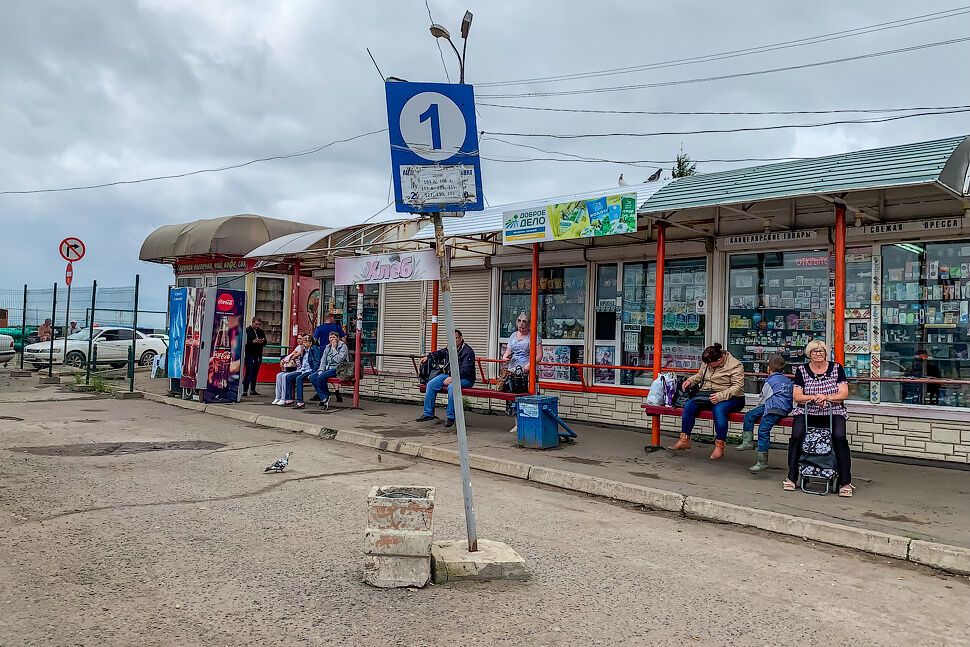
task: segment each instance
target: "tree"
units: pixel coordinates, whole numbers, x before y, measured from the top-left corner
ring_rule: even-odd
[[[675,166],[672,170],[672,178],[676,178],[692,176],[697,174],[697,165],[691,161],[689,155],[681,151],[677,156]]]

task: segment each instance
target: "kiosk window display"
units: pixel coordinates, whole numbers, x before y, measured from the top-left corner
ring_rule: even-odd
[[[256,291],[255,298],[254,315],[260,319],[267,338],[267,345],[276,346],[283,344],[283,326],[285,287],[285,281],[282,277],[257,276],[255,286]]]
[[[845,367],[847,378],[871,376],[872,346],[871,332],[872,320],[872,302],[873,256],[871,247],[848,249],[846,253],[846,286],[844,319]],[[870,383],[863,381],[849,380],[849,399],[868,401],[870,397]]]
[[[561,268],[543,268],[539,270],[538,307],[539,314],[537,322],[538,333],[543,342],[543,361],[559,363],[582,363],[586,326],[585,313],[587,288],[586,267],[565,267]],[[531,312],[531,270],[505,270],[502,274],[502,286],[500,320],[500,354],[504,353],[507,339],[515,329],[516,316],[520,312]],[[539,367],[539,379],[563,381],[579,381],[578,370],[567,367]]]
[[[830,259],[827,249],[731,255],[729,264],[728,285],[728,351],[743,363],[746,372],[766,372],[768,359],[775,354],[781,354],[791,366],[805,363],[804,348],[813,338],[827,339],[828,317],[830,310]],[[763,379],[747,378],[745,388],[747,393],[758,393],[762,385]]]
[[[379,304],[380,284],[366,284],[363,296],[362,334],[362,361],[364,366],[370,365],[368,357],[372,358],[377,351],[377,343],[379,316]],[[357,301],[358,297],[357,286],[337,286],[335,290],[335,301],[346,305],[345,321],[342,325],[347,336],[346,342],[351,353],[356,350],[356,323]]]

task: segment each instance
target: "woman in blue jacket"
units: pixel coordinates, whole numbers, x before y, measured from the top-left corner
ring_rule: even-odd
[[[748,469],[754,474],[768,468],[768,453],[770,446],[770,431],[780,421],[791,413],[793,405],[793,384],[783,373],[786,366],[785,358],[775,355],[768,362],[769,375],[762,390],[758,406],[746,413],[743,423],[742,441],[737,450],[751,450],[754,426],[759,421],[757,449],[758,462]]]

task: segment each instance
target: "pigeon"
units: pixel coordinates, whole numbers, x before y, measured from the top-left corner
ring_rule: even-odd
[[[662,169],[658,169],[657,171],[647,178],[644,183],[654,182],[659,180],[661,176]]]
[[[629,182],[628,182],[624,179],[623,174],[620,174],[618,181],[618,185],[621,186],[629,186]]]
[[[289,458],[293,452],[288,452],[271,465],[265,468],[264,473],[274,471],[277,473],[281,473],[286,468],[288,464]]]

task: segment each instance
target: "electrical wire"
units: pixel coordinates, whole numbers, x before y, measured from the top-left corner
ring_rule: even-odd
[[[339,143],[346,143],[372,135],[388,131],[386,127],[341,139],[334,140],[326,144],[312,148],[300,151],[254,159],[242,163],[175,174],[143,178],[134,180],[123,180],[91,185],[55,188],[24,190],[10,190],[0,191],[0,195],[16,195],[73,191],[143,183],[162,180],[181,178],[200,174],[221,172],[240,168],[259,163],[281,160],[310,155],[317,153]]]
[[[962,6],[956,8],[867,26],[788,41],[711,54],[618,68],[611,68],[602,70],[514,80],[479,83],[477,87],[502,87],[527,84],[535,84],[627,74],[642,71],[716,61],[791,48],[817,44],[872,33],[930,22],[970,13],[970,6]]]
[[[850,114],[855,113],[874,114],[923,111],[937,111],[970,108],[970,105],[916,107],[876,108],[809,110],[744,111],[681,111],[617,110],[570,108],[563,108],[485,103],[480,103],[476,105],[508,109],[565,113],[600,114],[646,115],[661,116],[767,116],[831,114]]]
[[[486,99],[568,96],[614,92],[675,86],[751,77],[760,75],[799,70],[857,61],[922,50],[970,41],[970,36],[952,39],[858,55],[795,65],[722,75],[641,84],[557,91],[498,94],[480,94],[477,98]]]
[[[451,83],[449,74],[444,58],[443,52],[440,43],[440,39],[434,38],[435,42],[438,48],[440,60],[444,70],[448,83]],[[431,10],[429,5],[428,0],[425,0],[425,3],[429,18],[430,24],[433,25],[434,21]]]
[[[853,120],[837,120],[819,123],[801,124],[784,124],[723,129],[707,129],[687,131],[657,131],[645,133],[626,133],[622,132],[600,133],[563,134],[545,133],[523,133],[482,131],[482,134],[505,136],[534,137],[542,137],[558,139],[571,139],[617,137],[647,137],[734,133],[743,132],[768,131],[786,129],[817,128],[838,125],[883,123],[926,116],[954,114],[970,112],[970,107],[956,110],[898,115],[878,118]]]

